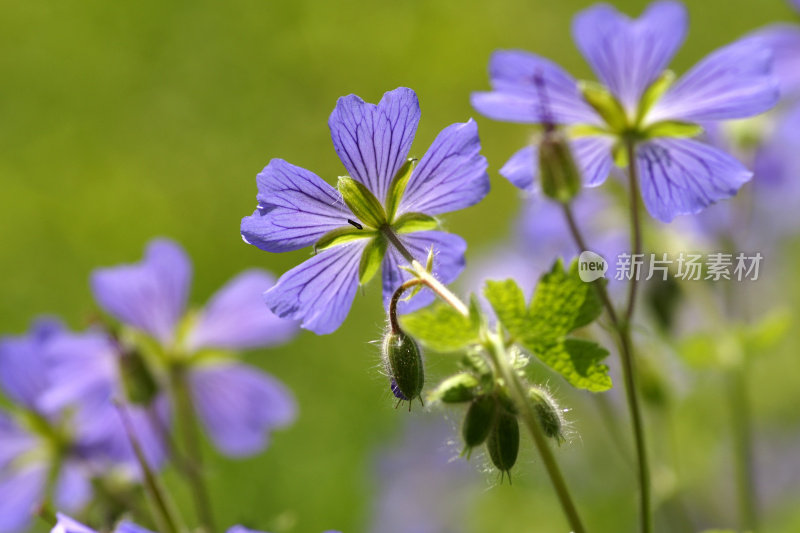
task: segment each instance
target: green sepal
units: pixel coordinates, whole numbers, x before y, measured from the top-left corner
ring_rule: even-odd
[[[640,125],[652,107],[666,92],[671,87],[676,77],[673,71],[666,70],[645,90],[640,100],[637,112],[636,124]]]
[[[599,126],[587,124],[580,124],[566,127],[566,132],[569,138],[575,139],[583,137],[609,135],[609,130]]]
[[[386,211],[389,220],[393,220],[395,214],[412,173],[417,159],[409,158],[400,168],[394,177],[387,192],[386,203]]]
[[[644,139],[669,137],[676,138],[688,138],[698,136],[703,132],[703,128],[696,124],[679,121],[661,121],[646,127],[642,133]]]
[[[370,281],[380,269],[385,254],[387,249],[387,244],[386,240],[382,235],[378,234],[366,246],[362,254],[359,266],[359,282],[362,286]]]
[[[535,355],[544,363],[560,374],[575,387],[597,392],[609,389],[612,385],[607,366],[600,362],[608,355],[608,351],[592,341],[570,337],[570,333],[593,322],[602,313],[602,304],[593,285],[604,280],[587,283],[580,280],[577,261],[573,262],[568,271],[559,259],[550,272],[542,276],[528,307],[521,289],[513,280],[487,282],[485,294],[503,327],[510,333],[514,341]]]
[[[313,248],[316,253],[331,247],[343,244],[360,239],[373,237],[377,234],[373,231],[367,230],[360,230],[355,227],[342,227],[333,230],[325,234],[314,244]]]
[[[625,131],[628,126],[628,119],[625,110],[621,104],[606,88],[599,84],[594,82],[580,82],[579,87],[585,100],[604,120],[608,125],[612,131],[619,132]]]
[[[438,228],[439,224],[437,220],[431,216],[420,213],[406,213],[397,218],[392,224],[392,228],[396,233],[400,234],[424,231],[434,230]]]
[[[365,225],[376,230],[388,221],[383,207],[375,196],[361,183],[347,176],[343,176],[338,178],[338,183],[337,187],[345,203],[356,217]]]

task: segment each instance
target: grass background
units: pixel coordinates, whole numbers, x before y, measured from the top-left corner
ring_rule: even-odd
[[[571,15],[591,2],[530,0],[485,2],[475,0],[413,1],[171,1],[109,2],[104,0],[11,2],[0,1],[0,329],[20,333],[42,311],[61,315],[74,327],[80,327],[94,307],[86,280],[94,267],[138,260],[148,239],[168,235],[184,245],[196,264],[191,302],[200,306],[227,278],[253,265],[280,273],[304,259],[306,251],[273,256],[244,244],[238,235],[239,219],[255,209],[255,175],[272,157],[281,157],[331,180],[343,172],[329,138],[327,118],[338,97],[353,92],[374,103],[386,91],[402,85],[415,88],[421,101],[422,119],[412,153],[421,155],[444,125],[477,117],[494,190],[481,205],[447,217],[448,227],[469,240],[468,261],[476,259],[481,249],[508,234],[519,196],[496,172],[509,155],[525,142],[528,129],[481,118],[469,106],[469,92],[488,87],[486,68],[490,53],[497,48],[524,48],[552,58],[580,77],[591,75],[569,36]],[[366,530],[375,496],[374,451],[398,439],[407,416],[393,410],[384,379],[378,376],[376,339],[384,322],[376,286],[359,296],[345,325],[333,335],[321,337],[305,332],[285,347],[248,354],[248,359],[275,374],[294,390],[302,412],[294,427],[276,435],[269,452],[248,461],[230,462],[210,453],[215,510],[221,524],[241,523],[281,531],[316,532],[329,527],[351,532]],[[557,387],[575,406],[571,416],[581,437],[560,452],[588,523],[597,531],[622,531],[632,526],[631,471],[603,440],[596,410],[579,395]],[[529,449],[520,468],[520,484],[481,491],[476,504],[464,507],[469,531],[524,532],[566,530],[543,474]],[[791,10],[780,0],[705,0],[689,2],[692,29],[674,64],[681,72],[709,51],[762,24],[791,17]],[[707,421],[724,415],[713,380],[678,416],[688,449],[692,483],[702,488],[692,497],[724,526],[734,524],[731,508],[703,502],[705,486],[727,495],[729,486],[711,483],[712,474],[725,475],[724,427],[708,427]],[[794,359],[776,356],[753,376],[758,389],[757,412],[780,421],[798,420],[785,399],[797,380],[777,373]],[[775,528],[800,528],[797,514],[775,512]],[[613,2],[628,13],[640,13],[645,1]],[[491,486],[494,477],[476,474],[478,486]]]

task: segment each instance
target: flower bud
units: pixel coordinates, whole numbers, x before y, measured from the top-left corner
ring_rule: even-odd
[[[448,378],[439,385],[431,395],[431,399],[440,401],[444,403],[459,403],[471,401],[475,398],[479,390],[479,386],[478,380],[474,375],[467,373],[459,373]]]
[[[497,411],[495,399],[492,395],[484,395],[473,400],[466,414],[462,428],[462,435],[465,445],[465,452],[470,453],[471,449],[483,443],[486,439],[493,425]]]
[[[563,433],[564,421],[563,415],[561,410],[551,395],[543,389],[532,387],[529,391],[529,397],[532,402],[540,425],[545,435],[556,440],[559,444],[565,440]]]
[[[540,179],[543,193],[548,197],[562,203],[567,203],[578,194],[582,185],[581,176],[567,140],[559,131],[554,130],[545,134],[539,146],[539,161]]]
[[[519,428],[516,416],[504,412],[500,412],[493,426],[487,442],[487,447],[492,463],[503,473],[509,472],[509,480],[510,478],[510,470],[514,465],[517,459],[520,441]]]
[[[419,397],[424,383],[424,367],[420,350],[415,340],[401,331],[386,333],[383,344],[383,352],[386,369],[391,379],[391,390],[398,399],[411,401]]]
[[[158,392],[159,388],[155,378],[148,367],[142,355],[137,351],[134,350],[119,354],[119,366],[121,379],[127,400],[134,404],[147,405],[154,399]]]

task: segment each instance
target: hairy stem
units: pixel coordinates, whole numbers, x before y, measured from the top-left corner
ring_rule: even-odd
[[[504,341],[499,335],[491,335],[487,347],[493,364],[507,385],[514,402],[530,434],[552,483],[563,511],[573,533],[586,533],[583,525],[561,471],[543,432],[536,414],[529,400],[519,377],[509,364]]]
[[[185,372],[180,366],[176,366],[171,373],[174,402],[181,431],[184,450],[186,456],[183,471],[186,476],[201,528],[207,533],[212,533],[216,532],[211,504],[203,470],[203,461],[196,415],[192,402]]]
[[[503,340],[498,337],[491,337],[487,349],[497,370],[511,389],[511,393],[545,466],[562,508],[573,533],[586,533],[560,469],[543,433],[536,415],[527,398],[519,377],[509,366]],[[469,309],[456,295],[432,276],[412,255],[390,228],[383,228],[383,233],[392,244],[412,266],[419,278],[410,280],[403,284],[393,295],[390,307],[390,321],[393,328],[398,327],[396,316],[396,304],[403,292],[412,286],[423,283],[432,290],[444,301],[465,317],[469,317]]]
[[[426,284],[431,290],[460,313],[465,316],[469,316],[469,310],[467,306],[445,286],[434,277],[409,251],[390,227],[384,226],[380,230],[386,238],[409,263],[420,280]]]

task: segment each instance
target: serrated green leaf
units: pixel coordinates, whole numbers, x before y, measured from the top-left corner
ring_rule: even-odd
[[[510,279],[502,281],[487,281],[484,294],[497,315],[498,319],[511,334],[515,336],[526,329],[529,324],[527,309],[524,294],[514,280]]]
[[[380,269],[382,261],[386,252],[387,246],[387,242],[382,236],[378,235],[366,246],[362,254],[359,266],[359,283],[363,285],[369,282]]]
[[[393,220],[396,211],[411,175],[417,159],[409,158],[400,168],[394,177],[387,192],[386,203],[386,212],[388,216],[388,220]]]
[[[438,221],[433,217],[420,213],[406,213],[397,218],[393,223],[392,227],[396,233],[400,234],[413,232],[434,230],[439,226]]]
[[[326,249],[335,246],[356,240],[366,238],[370,238],[376,235],[374,231],[359,229],[355,227],[342,227],[331,231],[322,236],[314,245],[314,250],[318,252]]]
[[[480,330],[470,318],[465,317],[451,307],[443,303],[436,303],[434,305],[413,313],[401,317],[401,326],[407,333],[432,350],[439,352],[451,352],[460,350],[479,341]]]
[[[543,276],[538,284],[530,305],[526,306],[523,292],[513,280],[487,283],[485,294],[503,327],[508,331],[516,342],[538,357],[542,362],[561,374],[569,383],[576,387],[596,392],[606,390],[612,386],[607,366],[600,363],[608,354],[607,350],[592,341],[567,337],[571,332],[590,323],[597,318],[602,311],[602,305],[593,285],[580,280],[577,261],[566,271],[559,260],[550,272]]]
[[[545,322],[555,335],[564,335],[576,329],[589,324],[599,317],[602,312],[602,303],[592,283],[583,282],[578,275],[578,261],[573,262],[569,271],[565,271],[562,262],[558,260],[550,272],[544,275],[538,283],[531,303],[530,310],[534,318]]]
[[[378,229],[388,221],[383,207],[377,199],[367,187],[358,181],[347,176],[339,177],[337,187],[345,203],[356,217],[365,225],[373,229]]]

